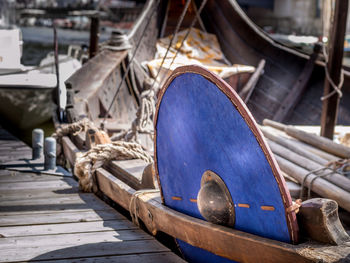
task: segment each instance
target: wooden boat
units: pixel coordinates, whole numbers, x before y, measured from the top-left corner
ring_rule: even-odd
[[[232,260],[242,262],[310,262],[321,261],[328,262],[349,260],[350,248],[347,243],[349,237],[343,230],[335,211],[336,205],[332,205],[327,201],[303,205],[301,214],[305,215],[312,210],[312,215],[317,211],[323,211],[321,218],[326,218],[327,224],[323,225],[309,219],[317,216],[305,216],[303,222],[299,216],[301,227],[311,227],[312,231],[306,231],[314,240],[301,239],[300,243],[292,244],[263,237],[228,227],[211,223],[183,213],[164,205],[164,198],[155,187],[153,179],[154,168],[141,160],[124,160],[107,162],[92,174],[94,183],[92,187],[94,191],[102,193],[130,212],[135,222],[145,226],[149,232],[155,235],[160,232],[165,233],[194,247],[210,253],[205,255],[219,256],[221,260]],[[118,90],[118,96],[114,98],[115,88],[121,80],[129,62],[128,51],[105,49],[89,61],[66,82],[69,98],[66,113],[68,123],[75,123],[85,117],[98,126],[107,117],[104,128],[109,135],[120,132],[131,127],[141,99],[139,95],[143,90],[143,84],[146,78],[139,63],[153,58],[157,39],[162,31],[166,32],[174,27],[173,21],[178,15],[177,8],[181,1],[171,1],[168,10],[176,12],[166,12],[168,6],[163,2],[157,7],[157,1],[149,0],[145,5],[143,12],[128,36],[133,48],[130,52],[134,52],[145,27],[149,24],[147,34],[143,35],[139,50],[135,56],[136,62]],[[232,1],[208,1],[201,16],[206,28],[217,35],[226,56],[230,62],[256,66],[263,58],[266,62],[264,73],[260,78],[248,103],[248,107],[255,119],[259,122],[264,118],[271,118],[273,113],[277,111],[283,99],[302,73],[304,66],[310,58],[306,55],[285,47],[273,41],[255,26],[245,15],[236,2]],[[319,120],[320,110],[315,106],[312,111],[305,111],[305,104],[314,103],[319,104],[312,92],[321,88],[324,77],[324,63],[318,60],[308,82],[310,86],[302,100],[290,116],[287,122],[314,123]],[[88,131],[61,137],[63,158],[74,166],[77,152],[87,151],[98,141]],[[346,123],[350,110],[341,103],[340,120]],[[349,81],[345,73],[345,89],[343,101],[350,99],[346,89]],[[261,145],[265,145],[257,128],[252,128]],[[321,232],[332,239],[318,238]],[[257,127],[252,119],[248,117],[251,127]],[[336,236],[331,229],[335,228],[340,230]],[[244,114],[250,116],[246,108],[242,105]],[[244,105],[236,97],[235,103]],[[230,90],[239,88],[225,85]],[[325,209],[328,204],[332,211]],[[109,108],[115,98],[114,106]]]

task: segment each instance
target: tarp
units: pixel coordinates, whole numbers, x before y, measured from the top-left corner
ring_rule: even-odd
[[[224,79],[234,74],[245,72],[252,73],[256,69],[252,66],[238,65],[236,64],[231,66],[227,63],[218,41],[214,34],[206,33],[198,29],[193,28],[183,44],[172,65],[171,63],[176,53],[176,51],[181,45],[181,43],[187,33],[187,29],[179,32],[175,37],[163,65],[157,80],[162,83],[171,73],[175,69],[180,66],[189,65],[200,65],[217,74]],[[155,59],[147,63],[148,68],[152,77],[155,78],[172,37],[172,35],[168,36],[169,37],[162,38],[157,41]]]

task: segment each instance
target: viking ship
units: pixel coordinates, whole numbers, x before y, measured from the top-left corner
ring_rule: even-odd
[[[265,118],[273,118],[290,91],[300,79],[307,88],[299,102],[283,119],[287,123],[310,124],[318,123],[321,113],[320,100],[325,74],[325,63],[315,55],[308,56],[272,40],[250,20],[234,0],[216,1],[181,1],[166,1],[148,0],[142,13],[127,36],[115,36],[102,50],[66,81],[67,91],[66,123],[56,116],[55,123],[60,144],[60,160],[73,167],[82,189],[105,195],[129,212],[135,223],[146,228],[151,234],[164,233],[173,237],[185,259],[192,262],[331,262],[349,259],[350,248],[347,244],[349,238],[338,218],[337,203],[326,199],[309,200],[300,205],[293,203],[278,164],[258,126]],[[157,89],[157,84],[147,73],[143,62],[154,60],[157,40],[187,29],[198,28],[216,36],[228,65],[239,64],[254,67],[253,71],[234,74],[224,80],[202,66],[189,65],[176,68]],[[346,105],[350,99],[348,91],[348,73],[344,73],[344,91],[339,113],[339,123],[348,123],[350,110]],[[154,107],[155,96],[158,102]]]

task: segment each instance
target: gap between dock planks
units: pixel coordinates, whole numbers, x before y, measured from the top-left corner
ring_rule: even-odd
[[[22,173],[5,170],[0,170],[0,262],[16,262],[20,261],[43,262],[57,262],[61,263],[82,262],[95,263],[106,262],[184,262],[167,248],[152,237],[139,229],[127,219],[91,193],[79,193],[78,184],[73,178],[29,173]],[[29,158],[30,148],[0,128],[0,161],[6,161],[21,158]],[[9,143],[13,147],[10,156],[3,156],[8,150]],[[12,141],[6,144],[8,138]]]

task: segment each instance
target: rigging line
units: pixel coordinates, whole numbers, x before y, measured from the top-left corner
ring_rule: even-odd
[[[202,20],[200,16],[200,12],[199,14],[198,11],[195,1],[193,1],[193,8],[195,12],[195,14],[197,18],[199,24],[202,30],[202,31],[207,33],[207,31]]]
[[[162,59],[162,61],[155,77],[151,87],[151,91],[154,87],[157,79],[160,73],[162,67],[164,63],[171,46],[175,37],[179,30],[183,20],[187,12],[187,10],[192,0],[187,0],[185,5],[180,16],[173,34],[168,46],[165,54]]]
[[[328,93],[328,94],[321,97],[321,101],[328,99],[336,93],[337,93],[339,98],[341,98],[343,94],[342,93],[341,89],[344,83],[344,70],[342,69],[341,68],[339,84],[337,86],[334,82],[329,73],[328,64],[329,57],[326,50],[325,44],[324,43],[322,49],[325,61],[325,71],[326,77],[330,85],[333,89],[334,90]]]
[[[142,40],[145,35],[146,30],[147,30],[151,20],[159,4],[160,0],[158,0],[153,9],[142,32],[140,39],[139,39],[134,52],[130,60],[122,78],[113,97],[110,105],[104,116],[104,118],[101,124],[103,126],[106,121],[108,115],[111,109],[118,94],[122,84],[124,82],[131,67],[131,65],[134,59]]]
[[[182,40],[181,44],[180,44],[179,48],[176,49],[176,51],[175,55],[172,60],[167,71],[169,71],[177,56],[183,45],[185,41],[189,35],[191,31],[191,30],[197,21],[198,17],[200,17],[200,15],[204,7],[207,2],[207,0],[203,0],[197,12],[196,11],[196,15],[193,19],[190,25],[190,26],[187,31],[186,34]],[[160,83],[162,83],[164,79],[162,79]],[[165,78],[166,75],[165,74],[163,78]]]

